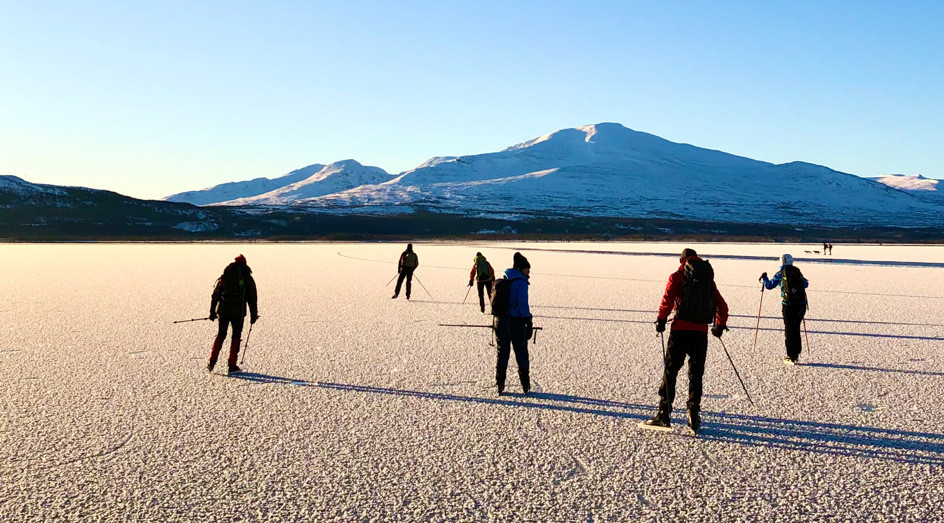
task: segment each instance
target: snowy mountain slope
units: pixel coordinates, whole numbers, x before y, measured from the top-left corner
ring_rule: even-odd
[[[354,160],[350,159],[328,165],[306,178],[265,193],[254,196],[235,199],[221,203],[227,205],[289,205],[299,203],[304,203],[308,199],[349,190],[360,186],[378,184],[390,181],[394,177],[379,167],[364,166]]]
[[[34,184],[12,175],[0,175],[0,194],[16,195],[22,197],[33,195],[47,194],[54,195],[60,195],[65,193],[64,189],[54,186]]]
[[[205,189],[178,193],[165,198],[166,201],[190,203],[196,205],[210,205],[241,198],[248,198],[269,192],[305,179],[325,168],[324,164],[314,164],[291,172],[283,176],[271,179],[263,177],[241,182],[231,182],[218,185]]]
[[[897,174],[874,177],[869,179],[903,191],[909,192],[917,196],[928,198],[944,199],[944,193],[940,184],[940,180],[927,178],[921,175],[914,175],[912,176]]]
[[[313,206],[332,208],[387,206],[421,206],[448,212],[470,214],[494,212],[553,215],[649,217],[744,222],[841,225],[883,224],[890,225],[943,224],[944,208],[872,181],[813,164],[798,162],[776,165],[717,151],[676,143],[611,122],[558,131],[498,152],[430,162],[382,184],[364,186],[307,200]]]

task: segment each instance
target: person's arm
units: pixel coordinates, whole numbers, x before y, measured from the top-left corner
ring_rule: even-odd
[[[527,318],[531,318],[528,297],[528,289],[529,285],[527,281],[523,279],[515,282],[517,285],[517,298],[516,302],[520,317]]]
[[[782,271],[778,271],[771,280],[764,277],[764,285],[767,290],[771,290],[775,288],[781,284],[782,280]]]
[[[403,264],[405,253],[403,255],[402,253],[398,261],[398,267],[397,272],[398,274],[402,272]]]
[[[257,295],[256,285],[252,276],[248,275],[246,279],[246,298],[250,312],[250,320],[252,324],[258,318]]]
[[[489,264],[491,263],[487,262],[487,267],[490,278],[493,282],[496,278],[495,277],[495,273],[493,267]]]
[[[470,270],[469,283],[470,287],[471,286],[473,281],[474,281],[477,269],[476,265],[474,264],[471,271]]]
[[[804,288],[808,288],[809,284],[808,280],[805,277],[804,280]]]
[[[682,276],[680,273],[676,272],[670,276],[660,305],[657,318],[662,321],[667,320],[673,309],[679,292],[679,283]]]
[[[211,302],[209,318],[213,321],[217,316],[216,310],[218,304],[220,300],[220,296],[222,285],[222,276],[217,280],[211,295]]]
[[[713,283],[717,309],[716,307],[715,325],[720,326],[725,326],[728,318],[728,307],[725,301],[715,285]]]

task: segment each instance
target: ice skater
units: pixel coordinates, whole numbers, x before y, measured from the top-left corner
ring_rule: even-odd
[[[490,302],[492,293],[492,284],[495,279],[495,274],[492,267],[481,252],[477,252],[475,257],[473,266],[470,275],[468,286],[472,287],[474,282],[477,280],[477,288],[481,312],[485,313],[485,293],[487,293]]]
[[[497,281],[492,298],[492,311],[495,316],[493,325],[497,342],[496,383],[499,397],[504,393],[507,367],[512,347],[514,351],[518,369],[519,377],[524,395],[530,392],[530,379],[528,343],[533,333],[532,317],[529,308],[528,293],[531,263],[517,251],[513,257],[513,267],[505,271],[505,278]]]
[[[677,376],[684,363],[687,354],[689,363],[689,394],[687,404],[689,428],[694,432],[700,429],[700,411],[703,392],[703,379],[708,343],[708,324],[715,322],[711,332],[716,337],[721,338],[728,318],[728,308],[713,280],[714,273],[709,263],[699,258],[693,249],[687,248],[681,252],[679,269],[670,275],[658,313],[656,327],[658,333],[664,333],[669,314],[675,309],[675,314],[664,359],[664,375],[659,391],[660,402],[657,415],[643,424],[644,428],[669,429],[675,394]]]
[[[249,267],[244,256],[241,254],[224,269],[223,273],[217,280],[211,297],[210,316],[211,321],[219,319],[218,333],[213,343],[207,367],[208,371],[213,371],[229,327],[232,326],[232,336],[228,360],[228,374],[242,372],[237,363],[247,305],[250,313],[250,323],[254,324],[258,320],[257,297],[257,289]]]
[[[803,276],[800,270],[793,265],[793,257],[789,254],[785,254],[780,258],[781,269],[769,280],[766,271],[761,275],[760,280],[768,291],[780,285],[781,289],[782,303],[782,313],[784,322],[786,355],[783,363],[796,364],[802,351],[801,326],[808,307],[806,292],[809,282]]]
[[[406,280],[406,299],[409,300],[411,295],[411,285],[414,272],[419,264],[418,257],[414,251],[412,243],[410,243],[400,257],[398,263],[398,277],[394,294],[391,299],[396,299],[400,292],[403,281]]]

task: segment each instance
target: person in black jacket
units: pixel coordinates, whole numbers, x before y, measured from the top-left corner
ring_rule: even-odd
[[[801,326],[808,308],[808,303],[805,289],[809,286],[809,281],[805,278],[800,270],[793,265],[793,257],[789,254],[784,254],[781,258],[781,268],[770,280],[765,271],[759,279],[767,290],[771,290],[779,286],[781,287],[783,322],[784,320],[786,356],[783,363],[790,364],[797,364],[802,350]]]
[[[228,327],[232,324],[232,336],[228,362],[228,374],[240,372],[237,362],[247,305],[250,313],[250,323],[254,324],[258,318],[256,285],[244,256],[239,254],[234,262],[228,265],[216,282],[211,298],[210,321],[219,319],[218,333],[213,343],[207,367],[208,371],[213,370],[227,333]]]
[[[411,295],[411,285],[414,272],[418,266],[418,257],[413,250],[413,246],[411,242],[400,256],[398,263],[398,277],[394,294],[391,299],[396,299],[400,292],[404,279],[406,280],[406,299],[409,300]]]

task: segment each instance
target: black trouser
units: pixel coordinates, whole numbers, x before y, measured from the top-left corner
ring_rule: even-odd
[[[495,329],[497,344],[496,383],[500,392],[504,389],[507,368],[511,348],[513,347],[523,390],[527,393],[530,389],[528,343],[528,320],[510,317],[499,317],[495,322]]]
[[[244,321],[245,317],[241,315],[237,316],[221,313],[218,318],[218,332],[217,337],[221,339],[225,339],[229,325],[232,324],[232,338],[236,340],[241,340],[241,333],[243,329]]]
[[[411,284],[415,267],[403,267],[399,275],[396,286],[395,291],[395,295],[399,295],[403,281],[406,279],[406,298],[410,299],[411,291]]]
[[[689,358],[689,393],[687,407],[689,411],[700,412],[703,389],[703,377],[708,343],[707,332],[680,330],[673,330],[670,334],[666,350],[664,365],[664,378],[659,391],[660,400],[659,414],[667,419],[670,417],[675,396],[677,376],[684,363],[686,354]]]
[[[785,343],[787,356],[792,359],[798,359],[802,350],[801,327],[805,314],[807,308],[807,304],[783,304],[782,311],[785,328]]]
[[[485,310],[485,304],[484,293],[488,294],[489,298],[491,298],[492,288],[492,280],[488,280],[484,281],[477,281],[477,290],[480,303],[480,307],[483,313]]]

